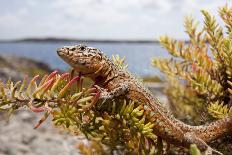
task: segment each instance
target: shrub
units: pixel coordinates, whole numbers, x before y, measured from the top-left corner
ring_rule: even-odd
[[[161,36],[160,41],[161,45],[168,51],[171,56],[169,59],[153,59],[152,63],[156,67],[160,69],[163,73],[167,75],[169,85],[166,91],[167,96],[169,97],[170,103],[174,105],[176,109],[176,115],[180,117],[187,114],[191,115],[193,120],[196,121],[196,119],[200,120],[199,113],[204,113],[209,114],[212,118],[219,119],[232,114],[232,107],[231,109],[232,97],[232,9],[226,5],[219,9],[219,14],[225,24],[226,29],[224,29],[219,25],[214,17],[210,15],[207,11],[203,10],[202,13],[204,17],[204,28],[198,28],[198,23],[191,17],[187,17],[185,20],[185,30],[189,37],[189,42],[178,41],[170,38],[167,36]],[[205,117],[206,119],[211,117]]]

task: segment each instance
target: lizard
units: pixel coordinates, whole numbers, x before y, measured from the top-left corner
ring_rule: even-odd
[[[70,46],[66,46],[57,49],[57,54],[76,71],[80,73],[84,76],[92,79],[102,90],[101,94],[101,98],[108,99],[112,99],[116,97],[123,96],[129,99],[148,106],[153,113],[154,113],[153,118],[155,126],[153,128],[153,132],[159,137],[171,144],[178,146],[182,146],[188,148],[192,144],[196,144],[200,150],[209,154],[215,153],[218,154],[222,154],[216,150],[211,148],[207,143],[208,143],[224,135],[232,133],[232,117],[230,116],[224,118],[205,125],[196,126],[192,126],[185,123],[175,118],[167,112],[167,111],[144,85],[140,82],[131,74],[122,69],[111,60],[102,52],[99,49],[86,46],[87,45],[80,45]]]

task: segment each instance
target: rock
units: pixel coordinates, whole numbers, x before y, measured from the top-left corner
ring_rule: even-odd
[[[12,115],[8,123],[1,119],[0,124],[0,155],[54,155],[52,154],[59,155],[77,155],[78,151],[76,148],[75,144],[79,141],[78,136],[74,136],[70,134],[65,133],[61,134],[60,130],[51,125],[51,120],[47,120],[44,124],[42,124],[41,128],[34,130],[33,127],[41,117],[26,110],[21,110]],[[29,119],[30,121],[26,120]]]
[[[47,64],[34,60],[27,58],[11,55],[0,55],[0,79],[3,81],[5,81],[10,78],[9,77],[14,81],[22,80],[25,75],[33,76],[38,74],[41,75],[48,73],[50,73],[52,70]]]
[[[24,75],[25,74],[21,74],[23,73],[17,71],[17,70],[10,68],[6,67],[2,67],[0,71],[0,78],[2,81],[6,81],[10,78],[11,80],[16,81],[23,79]]]
[[[14,68],[19,70],[28,68],[35,69],[40,69],[46,72],[50,72],[51,70],[51,68],[46,64],[42,62],[38,61],[23,57],[21,57],[13,55],[4,55],[0,56],[5,60],[5,62]]]

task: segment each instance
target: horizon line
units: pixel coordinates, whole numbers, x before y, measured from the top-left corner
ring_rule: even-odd
[[[0,41],[1,43],[6,42],[94,42],[115,43],[159,43],[159,40],[157,39],[96,39],[84,38],[80,39],[76,38],[60,37],[24,37],[26,38],[16,39],[0,39]],[[186,41],[188,40],[183,40]]]

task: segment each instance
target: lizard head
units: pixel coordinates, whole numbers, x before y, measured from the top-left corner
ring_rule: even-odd
[[[103,64],[104,60],[105,61],[103,53],[99,50],[95,48],[88,47],[85,45],[78,45],[74,46],[66,46],[58,49],[57,52],[60,57],[77,71],[81,73],[81,74],[89,77],[94,76],[99,69],[102,68]]]

